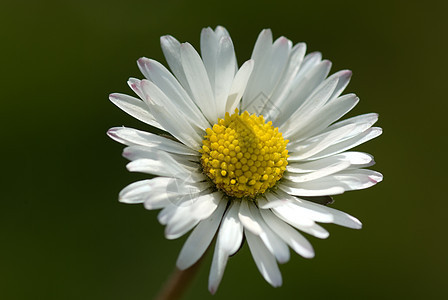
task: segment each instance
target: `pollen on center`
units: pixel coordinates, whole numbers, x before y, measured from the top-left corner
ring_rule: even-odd
[[[250,115],[246,110],[240,115],[236,109],[234,114],[226,113],[225,118],[220,120],[211,128],[207,128],[203,141],[201,161],[204,173],[215,183],[216,187],[232,197],[241,198],[245,197],[254,198],[268,189],[273,187],[282,176],[287,166],[288,151],[286,147],[288,141],[283,138],[277,127],[273,128],[271,120],[266,123],[263,116]]]

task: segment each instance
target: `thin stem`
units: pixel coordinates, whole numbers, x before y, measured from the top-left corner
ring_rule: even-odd
[[[175,300],[180,299],[189,286],[198,270],[202,260],[202,258],[188,269],[184,270],[179,270],[177,267],[167,281],[164,286],[155,299],[156,300]]]

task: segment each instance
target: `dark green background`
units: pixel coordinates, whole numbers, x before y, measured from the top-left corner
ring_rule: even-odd
[[[163,237],[163,228],[156,220],[157,212],[147,211],[140,205],[133,206],[118,203],[117,194],[125,185],[145,176],[127,172],[121,153],[122,146],[107,138],[105,132],[109,127],[123,125],[144,129],[148,128],[113,106],[106,97],[112,92],[132,93],[125,84],[129,76],[142,78],[134,61],[143,55],[164,62],[158,38],[167,33],[198,47],[201,27],[223,25],[231,32],[240,64],[249,58],[255,40],[261,29],[271,27],[275,37],[283,35],[295,42],[306,41],[309,51],[320,51],[333,62],[333,72],[345,68],[353,70],[354,76],[346,91],[355,93],[362,99],[351,115],[377,111],[380,115],[379,126],[384,128],[383,136],[357,148],[374,154],[377,162],[374,168],[384,173],[385,181],[373,188],[337,196],[334,207],[353,214],[363,222],[364,228],[360,232],[328,224],[331,235],[328,240],[310,239],[316,249],[316,257],[310,261],[293,254],[291,261],[281,267],[285,284],[275,290],[265,282],[257,270],[246,245],[229,263],[215,299],[378,299],[437,299],[446,296],[447,262],[446,136],[448,28],[446,18],[448,6],[446,1],[253,1],[190,2],[186,1],[11,1],[2,4],[0,12],[1,136],[0,299],[151,299],[172,270],[184,239],[169,241]],[[211,299],[207,289],[207,281],[211,258],[209,254],[187,295],[188,299]]]

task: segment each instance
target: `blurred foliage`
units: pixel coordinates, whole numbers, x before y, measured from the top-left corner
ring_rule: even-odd
[[[365,228],[358,231],[327,225],[332,235],[325,241],[310,238],[318,254],[310,261],[293,254],[291,261],[281,267],[284,279],[283,287],[275,289],[268,285],[257,271],[246,245],[230,260],[219,290],[213,299],[329,299],[394,299],[437,299],[446,294],[447,256],[446,211],[448,207],[443,186],[447,180],[446,131],[446,79],[448,40],[446,14],[448,6],[446,1],[234,1],[214,2],[184,1],[48,1],[17,1],[3,2],[0,13],[1,75],[2,165],[0,224],[1,248],[0,299],[151,299],[172,270],[184,239],[169,241],[163,237],[163,228],[156,220],[157,212],[147,211],[140,205],[132,206],[118,203],[117,194],[123,186],[145,176],[126,172],[124,159],[120,155],[122,146],[107,138],[105,132],[109,127],[125,125],[145,130],[149,128],[111,105],[106,96],[112,92],[131,93],[126,84],[128,77],[142,78],[134,61],[143,55],[164,62],[158,38],[167,33],[198,47],[201,27],[223,25],[231,32],[240,64],[249,58],[255,40],[261,29],[271,27],[276,37],[283,35],[295,42],[306,41],[309,51],[321,51],[324,57],[333,61],[333,71],[347,68],[353,70],[354,76],[346,91],[356,93],[362,100],[350,115],[375,111],[380,113],[379,125],[384,128],[383,136],[357,148],[375,155],[378,170],[386,176],[384,182],[371,189],[337,196],[333,207],[346,211],[362,220]],[[207,281],[211,258],[209,254],[185,299],[209,299]]]

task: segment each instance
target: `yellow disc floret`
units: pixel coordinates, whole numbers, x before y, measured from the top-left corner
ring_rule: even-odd
[[[246,110],[240,116],[237,109],[233,115],[226,113],[225,118],[220,120],[211,128],[206,128],[206,134],[203,141],[201,162],[205,173],[215,183],[218,188],[230,196],[238,198],[246,197],[253,198],[273,187],[282,176],[287,166],[288,151],[286,147],[288,140],[284,139],[278,129],[273,127],[271,121],[266,123],[263,116],[250,115]]]

